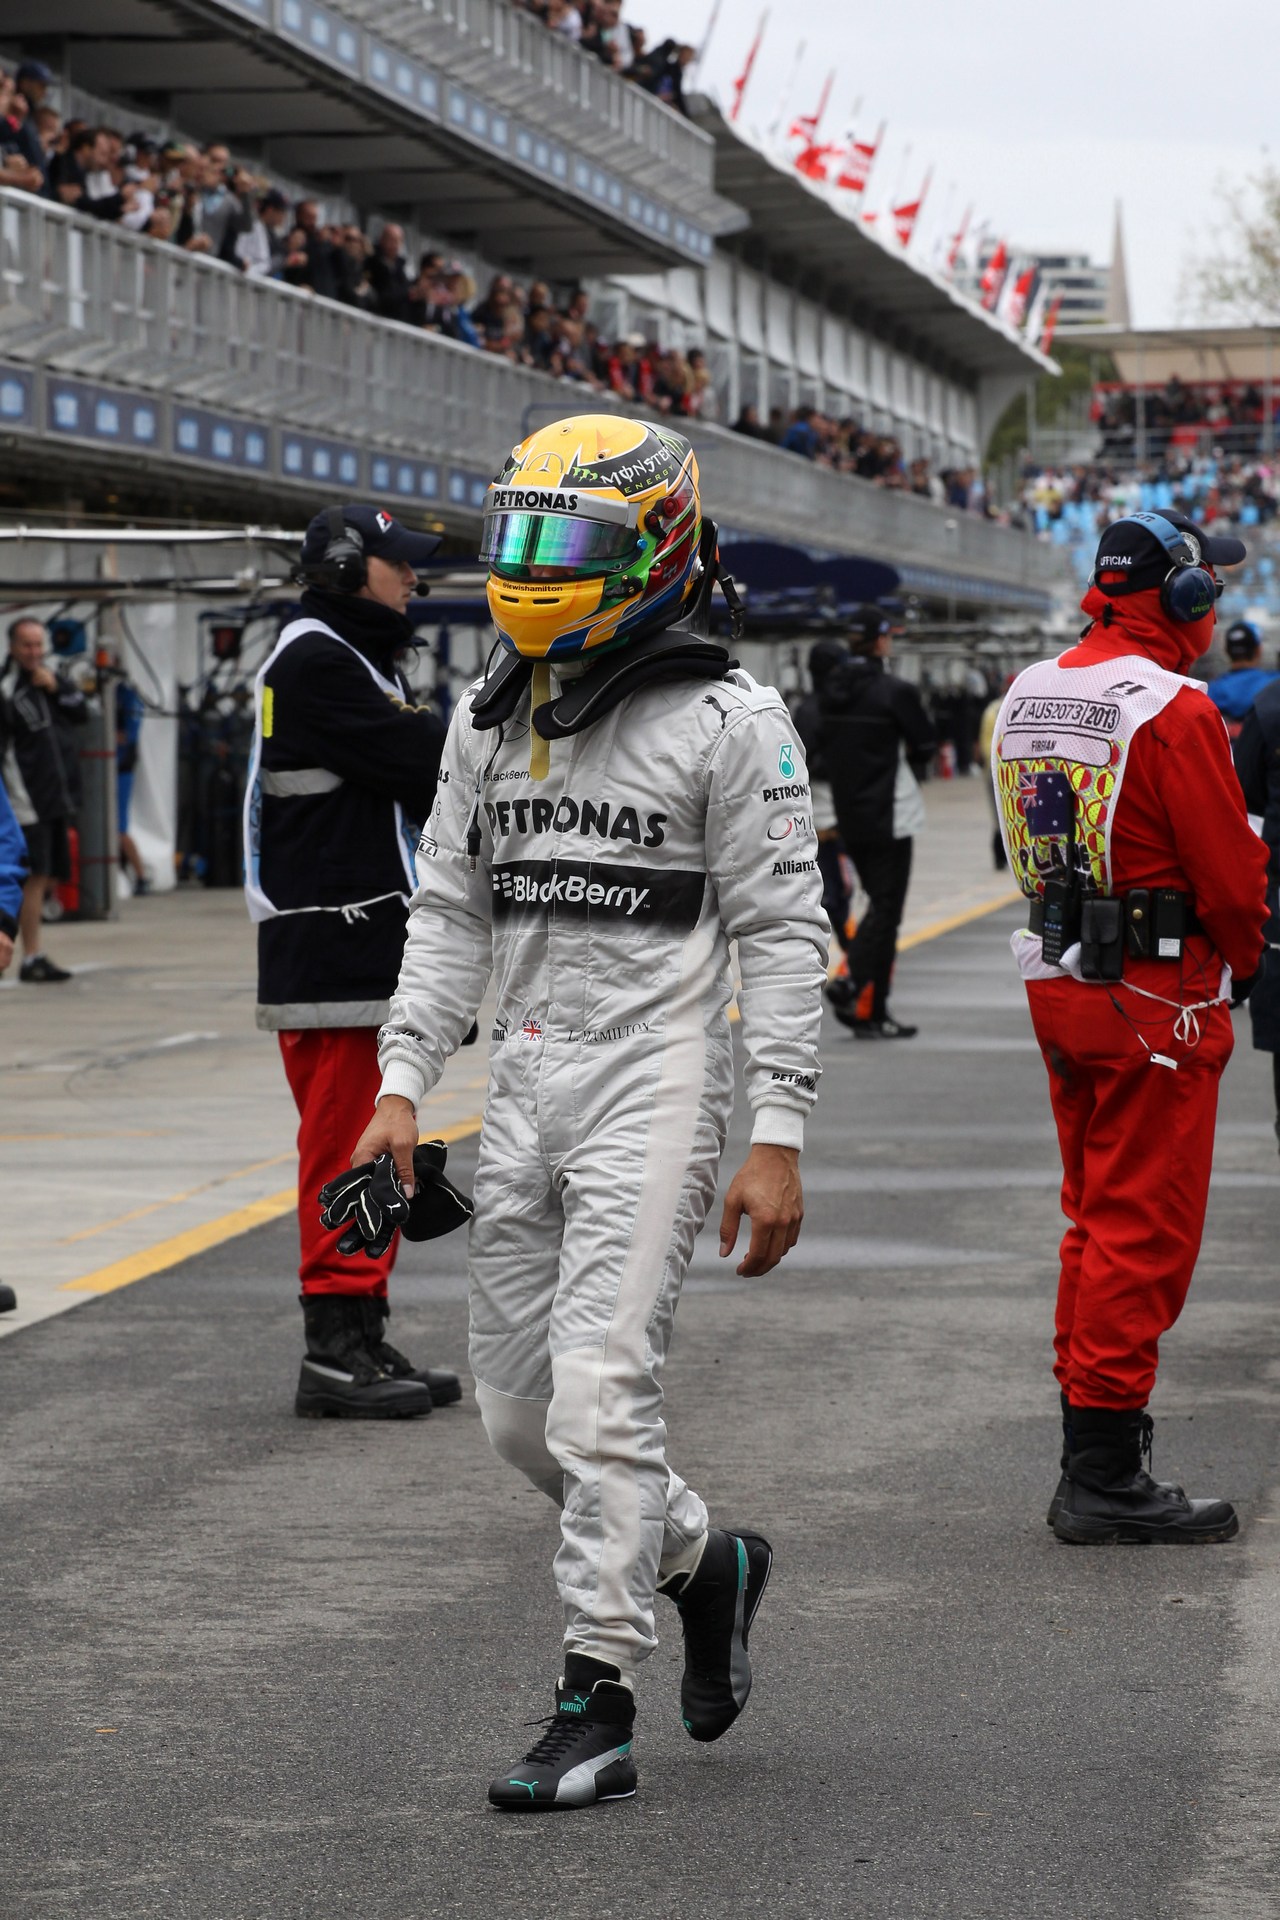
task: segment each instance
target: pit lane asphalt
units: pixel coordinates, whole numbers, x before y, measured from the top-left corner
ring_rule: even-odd
[[[484,1805],[486,1780],[523,1752],[557,1669],[552,1510],[489,1457],[472,1398],[421,1423],[299,1423],[290,1412],[300,1335],[288,1221],[19,1333],[0,1345],[0,1612],[6,1645],[0,1707],[0,1915],[107,1920],[410,1920],[417,1916],[718,1916],[731,1914],[1257,1920],[1280,1913],[1280,1504],[1276,1497],[1278,1348],[1275,1245],[1280,1176],[1268,1116],[1269,1072],[1239,1016],[1205,1249],[1187,1313],[1166,1344],[1157,1398],[1156,1470],[1240,1502],[1242,1539],[1210,1550],[1072,1550],[1054,1543],[1042,1516],[1057,1473],[1056,1393],[1047,1365],[1059,1211],[1045,1079],[1006,946],[1007,912],[903,956],[896,1010],[924,1028],[912,1044],[865,1047],[828,1026],[820,1116],[809,1134],[806,1233],[783,1271],[740,1282],[704,1237],[682,1305],[668,1378],[671,1455],[723,1521],[758,1525],[776,1545],[776,1571],[753,1638],[757,1690],[739,1726],[713,1748],[690,1744],[679,1725],[674,1614],[641,1684],[637,1799],[561,1818],[503,1818]],[[393,1337],[415,1355],[460,1365],[466,1348],[462,1245],[408,1249],[393,1285]],[[740,1106],[727,1164],[740,1157],[747,1116]],[[450,1153],[465,1183],[475,1142]]]

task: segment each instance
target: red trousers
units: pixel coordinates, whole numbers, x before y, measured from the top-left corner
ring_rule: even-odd
[[[1210,1179],[1219,1083],[1234,1044],[1229,1011],[1220,1005],[1198,1015],[1202,1038],[1190,1051],[1172,1037],[1173,1014],[1117,988],[1063,981],[1027,983],[1032,1020],[1047,1066],[1063,1167],[1062,1208],[1071,1223],[1061,1243],[1055,1343],[1057,1380],[1074,1406],[1135,1410],[1146,1405],[1155,1382],[1160,1337],[1178,1320],[1201,1244]],[[1150,1048],[1178,1061],[1176,1071],[1153,1063],[1133,1029],[1139,1026]],[[1173,998],[1177,988],[1163,982],[1158,989]]]
[[[301,1254],[299,1270],[302,1294],[386,1295],[388,1277],[395,1262],[399,1235],[380,1259],[337,1254],[338,1234],[320,1226],[318,1194],[321,1185],[348,1167],[352,1151],[373,1113],[381,1078],[377,1060],[377,1028],[363,1027],[280,1031],[279,1039],[285,1070],[300,1118],[297,1140],[299,1154],[298,1211]]]

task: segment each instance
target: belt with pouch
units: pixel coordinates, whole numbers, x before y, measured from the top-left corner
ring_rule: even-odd
[[[1124,896],[1110,896],[1120,900],[1123,912],[1126,950],[1131,957],[1181,959],[1183,942],[1190,937],[1207,934],[1190,895],[1175,889],[1141,889]],[[1044,935],[1044,902],[1041,896],[1030,896],[1028,904],[1028,930],[1035,935]]]

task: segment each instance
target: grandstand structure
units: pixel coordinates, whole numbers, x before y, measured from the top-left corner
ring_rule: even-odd
[[[895,438],[907,459],[978,469],[987,437],[1007,402],[1052,365],[1003,323],[834,205],[828,193],[745,141],[706,100],[686,119],[501,0],[4,0],[0,57],[43,59],[57,74],[64,111],[201,142],[218,139],[292,195],[311,193],[342,217],[389,219],[461,256],[479,280],[498,270],[586,288],[601,333],[705,351],[719,418],[680,421],[697,446],[709,497],[729,536],[783,543],[810,555],[888,560],[906,591],[950,613],[1046,614],[1061,574],[1060,555],[1022,532],[730,432],[739,410],[813,408]],[[0,190],[0,443],[55,500],[110,486],[128,511],[296,519],[307,504],[357,495],[376,497],[473,549],[484,490],[514,437],[556,414],[614,402],[543,372],[85,216],[43,197]]]

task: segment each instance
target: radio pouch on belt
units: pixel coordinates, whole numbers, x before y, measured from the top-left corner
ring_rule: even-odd
[[[1125,918],[1122,900],[1094,895],[1084,899],[1082,904],[1080,969],[1083,980],[1098,982],[1116,982],[1122,979],[1125,947]]]

